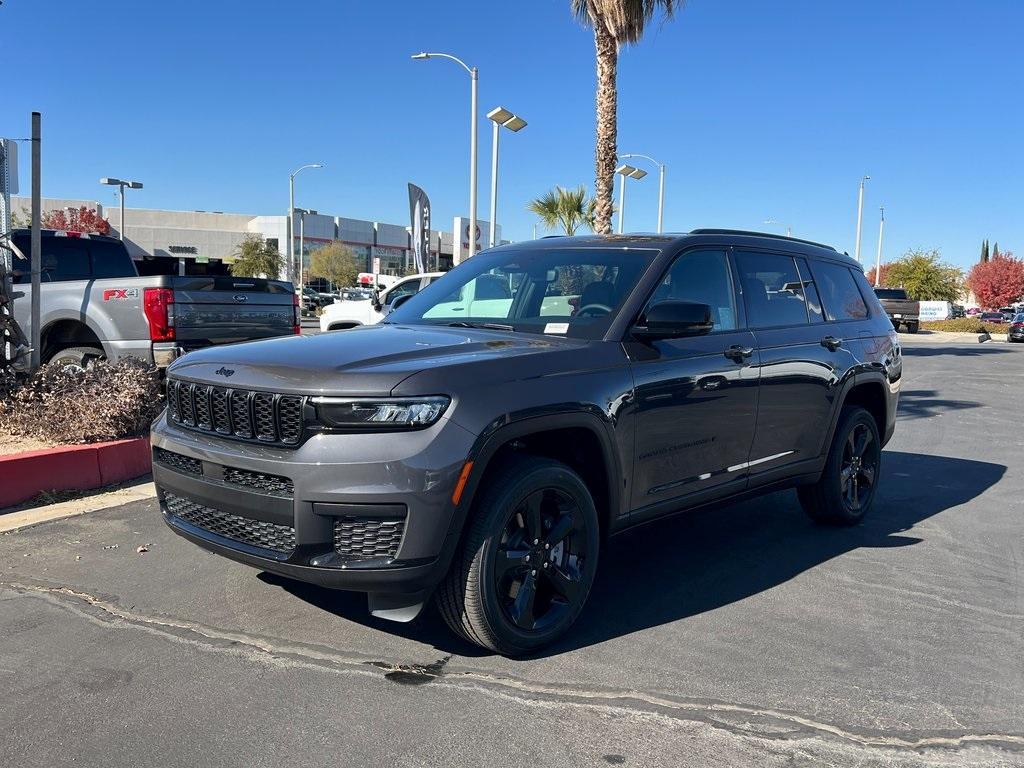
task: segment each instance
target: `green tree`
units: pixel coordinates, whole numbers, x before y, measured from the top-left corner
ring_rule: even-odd
[[[980,263],[985,263],[989,261],[989,244],[987,238],[983,241],[981,253]]]
[[[888,265],[886,275],[887,285],[904,288],[913,299],[925,301],[943,301],[954,302],[958,300],[963,290],[963,275],[960,269],[941,261],[940,251],[910,250],[897,260]]]
[[[993,246],[991,254],[991,258],[995,259],[1000,257],[1000,253],[997,241]]]
[[[582,227],[595,228],[595,198],[588,198],[585,186],[581,185],[574,190],[558,186],[527,204],[527,210],[536,214],[547,229],[560,229],[567,235],[574,235]]]
[[[326,279],[335,287],[349,287],[356,283],[360,269],[353,251],[338,241],[334,241],[313,251],[310,261],[309,274],[314,277],[320,277]]]
[[[258,234],[253,233],[245,235],[233,254],[234,260],[229,267],[231,274],[237,277],[265,277],[269,279],[278,279],[284,268],[284,259],[277,249],[269,244]]]
[[[614,173],[617,163],[617,68],[619,52],[623,46],[640,42],[648,23],[659,10],[666,20],[671,19],[675,10],[682,7],[684,0],[570,0],[571,13],[585,26],[593,30],[595,40],[597,85],[596,98],[596,170],[594,231],[604,234],[610,233],[613,208],[613,191]]]

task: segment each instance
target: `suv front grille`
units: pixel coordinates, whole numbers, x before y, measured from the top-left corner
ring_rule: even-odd
[[[343,557],[350,560],[394,559],[397,555],[404,531],[405,518],[338,517],[335,522],[334,533],[334,547],[336,552]]]
[[[293,527],[274,523],[246,518],[203,505],[168,492],[164,492],[164,502],[170,514],[190,524],[216,535],[252,546],[284,554],[291,553],[295,548],[295,531]]]
[[[178,426],[199,431],[266,443],[289,446],[299,445],[303,435],[303,397],[198,384],[168,378],[167,386],[168,419]]]
[[[263,494],[292,499],[294,493],[294,482],[286,477],[239,468],[216,465],[211,465],[211,475],[204,472],[203,461],[158,447],[153,448],[153,461],[181,473],[202,476],[206,479],[215,482],[221,482],[257,491]]]

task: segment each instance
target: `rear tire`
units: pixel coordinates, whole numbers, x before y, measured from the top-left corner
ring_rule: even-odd
[[[60,350],[50,356],[47,361],[48,364],[86,369],[91,363],[105,358],[103,350],[96,347],[72,347]]]
[[[912,323],[907,323],[906,325],[908,333],[913,334],[917,334],[919,330],[919,322],[914,322]]]
[[[596,572],[600,540],[598,515],[586,485],[572,469],[556,461],[532,456],[515,456],[488,478],[487,488],[475,504],[464,541],[435,597],[441,614],[452,630],[474,644],[510,657],[526,654],[554,641],[572,625],[586,601]]]
[[[869,412],[861,407],[849,406],[843,408],[824,469],[818,483],[798,488],[798,496],[804,510],[815,521],[826,525],[849,526],[858,524],[869,511],[876,495],[881,469],[881,442],[877,425]]]

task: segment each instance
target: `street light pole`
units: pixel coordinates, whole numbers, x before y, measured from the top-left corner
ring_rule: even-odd
[[[454,61],[463,67],[471,77],[471,122],[470,145],[470,211],[469,258],[476,253],[476,231],[477,227],[478,131],[477,124],[478,102],[478,68],[470,67],[458,57],[447,53],[427,52],[420,52],[410,57],[416,60],[423,60],[435,57],[448,59]],[[456,238],[461,237],[461,233],[453,233]]]
[[[637,157],[645,159],[658,166],[659,172],[659,189],[658,218],[657,231],[660,235],[663,231],[664,195],[665,173],[666,166],[653,158],[647,155],[636,153],[629,153],[618,156],[622,159],[627,159]]]
[[[494,247],[496,244],[497,190],[500,130],[503,126],[513,132],[517,132],[527,125],[527,122],[504,107],[499,106],[489,112],[486,117],[492,122],[492,151],[491,184],[490,219],[489,234],[489,247]]]
[[[624,230],[625,189],[627,176],[638,180],[647,175],[647,171],[625,164],[617,167],[615,173],[619,174],[622,178],[620,190],[619,220],[618,227],[618,233],[622,234]]]
[[[310,168],[322,168],[326,165],[322,163],[314,163],[301,166],[289,175],[289,206],[286,224],[287,250],[286,248],[288,270],[290,274],[288,276],[293,282],[297,282],[294,252],[293,218],[295,213],[294,192],[294,184],[295,176],[303,170]],[[301,281],[301,275],[299,275],[297,280]]]
[[[864,175],[861,180],[859,190],[858,203],[857,226],[855,250],[855,258],[859,263],[861,260],[861,246],[862,224],[863,206],[865,182],[870,179],[870,175]]]
[[[885,219],[884,214],[884,207],[880,207],[880,222],[878,244],[876,258],[875,276],[874,285],[876,288],[880,286],[880,271]]]
[[[138,189],[142,189],[143,185],[141,182],[129,181],[108,177],[100,178],[100,184],[115,186],[119,186],[120,208],[119,232],[122,242],[125,238],[125,188]]]

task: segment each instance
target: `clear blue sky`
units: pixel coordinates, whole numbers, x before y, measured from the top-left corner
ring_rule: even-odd
[[[528,129],[504,137],[499,219],[512,240],[532,236],[526,201],[556,184],[593,186],[594,73],[592,36],[569,16],[568,1],[383,3],[364,0],[306,0],[301,3],[230,0],[56,2],[52,0],[5,0],[0,8],[0,63],[6,79],[0,110],[0,135],[25,137],[33,108],[44,118],[44,195],[115,201],[113,190],[95,183],[104,174],[142,179],[147,188],[128,199],[134,206],[272,213],[287,210],[287,172],[304,162],[325,161],[329,168],[302,174],[297,205],[358,218],[407,223],[406,181],[426,188],[440,229],[467,210],[468,77],[450,61],[411,61],[408,54],[423,49],[454,52],[480,68],[481,116],[499,102],[526,117]],[[964,266],[976,260],[984,236],[1024,256],[1024,82],[1020,51],[1024,4],[1018,0],[865,0],[853,4],[818,0],[692,0],[672,23],[654,26],[640,46],[624,50],[620,59],[619,151],[651,154],[667,164],[666,224],[669,229],[715,226],[762,229],[768,217],[791,224],[796,234],[854,251],[857,180],[868,172],[864,251],[873,261],[880,204],[887,208],[886,256],[892,257],[911,247],[939,248],[948,260]],[[627,230],[655,229],[656,173],[629,187]],[[490,132],[481,120],[480,217],[486,218],[489,201]]]

